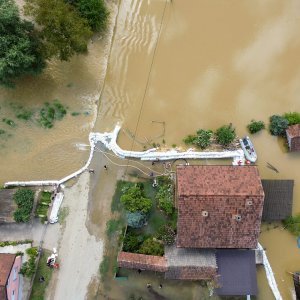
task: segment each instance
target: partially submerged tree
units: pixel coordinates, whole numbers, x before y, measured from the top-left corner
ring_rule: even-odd
[[[250,133],[253,134],[258,132],[265,128],[265,125],[263,121],[259,121],[251,120],[250,124],[247,125],[247,127]]]
[[[274,115],[270,117],[270,128],[269,126],[270,132],[271,134],[277,136],[285,136],[285,132],[289,125],[289,122],[283,117],[278,115]]]
[[[66,1],[73,5],[77,11],[82,18],[86,19],[91,29],[95,32],[95,31],[100,32],[104,31],[106,29],[109,15],[109,13],[104,1],[102,0],[68,0]]]
[[[224,146],[228,146],[229,144],[233,142],[236,137],[235,129],[233,128],[231,124],[229,125],[225,125],[217,129],[216,134],[217,142],[222,145]]]
[[[25,13],[33,17],[35,21],[40,27],[40,36],[43,46],[43,52],[46,58],[57,57],[61,60],[66,61],[70,59],[74,54],[87,52],[87,43],[92,34],[87,21],[79,16],[72,6],[62,0],[26,0],[25,9]]]
[[[45,66],[44,60],[41,54],[39,40],[36,32],[32,23],[24,20],[21,20],[19,14],[18,9],[13,0],[0,0],[0,77],[0,84],[7,86],[14,86],[14,80],[23,75],[34,74],[40,73]]]

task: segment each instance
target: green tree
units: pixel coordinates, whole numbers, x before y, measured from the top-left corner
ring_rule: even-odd
[[[231,142],[233,142],[236,137],[235,130],[232,126],[231,124],[229,125],[225,125],[217,129],[216,134],[216,136],[218,143],[224,146],[228,146]]]
[[[214,133],[210,130],[199,129],[196,135],[188,135],[183,141],[187,144],[192,144],[197,146],[201,148],[202,149],[204,149],[211,145],[211,139],[213,134]]]
[[[0,0],[0,77],[0,84],[3,85],[13,87],[15,84],[15,80],[21,76],[30,74],[31,75],[40,73],[45,66],[45,63],[40,50],[40,43],[36,32],[32,23],[27,21],[21,20],[19,14],[18,9],[13,0]]]
[[[129,227],[136,228],[140,228],[144,226],[146,224],[147,220],[147,215],[141,212],[137,211],[138,212],[127,212],[126,215],[127,223]]]
[[[135,186],[130,187],[125,194],[121,196],[121,202],[124,206],[127,211],[130,212],[136,212],[138,211],[147,214],[150,210],[152,206],[152,202],[151,199],[145,198],[142,189],[137,185],[133,185]]]
[[[285,136],[285,130],[288,128],[289,124],[287,120],[285,118],[278,115],[274,115],[270,117],[270,128],[269,126],[270,132],[271,134],[277,136]]]
[[[90,27],[93,31],[97,31],[99,32],[103,31],[107,28],[107,24],[109,15],[109,13],[105,4],[103,0],[74,0],[70,1],[70,0],[66,2],[68,2],[74,5],[75,9],[77,10],[79,14],[82,18],[86,19]]]
[[[64,2],[64,0],[26,0],[25,9],[25,13],[33,17],[35,21],[41,28],[40,35],[43,45],[43,53],[47,58],[56,57],[64,61],[69,60],[74,54],[87,52],[87,43],[90,38],[92,33],[86,20],[80,17],[78,14],[70,4]]]
[[[300,113],[296,112],[291,112],[289,113],[285,113],[283,117],[288,121],[289,125],[291,125],[300,124]]]

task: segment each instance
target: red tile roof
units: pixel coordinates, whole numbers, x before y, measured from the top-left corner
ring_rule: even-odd
[[[286,131],[287,135],[288,135],[292,138],[296,137],[300,137],[300,124],[296,124],[296,125],[289,126],[287,130]]]
[[[263,195],[263,190],[257,167],[251,166],[177,166],[177,184],[178,196],[214,195]]]
[[[0,254],[0,286],[5,286],[9,277],[11,270],[15,260],[16,255],[14,254]]]
[[[260,227],[263,204],[264,194],[257,167],[253,166],[178,166],[177,173],[178,209],[177,242],[177,247],[198,248],[256,248]]]
[[[117,259],[119,268],[120,267],[133,269],[152,270],[150,271],[165,272],[167,269],[167,265],[166,258],[164,257],[148,255],[132,253],[122,252],[120,252]]]

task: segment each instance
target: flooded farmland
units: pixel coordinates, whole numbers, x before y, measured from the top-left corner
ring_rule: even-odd
[[[269,116],[291,111],[300,111],[300,67],[299,62],[300,42],[300,3],[296,0],[285,1],[281,0],[266,1],[252,0],[237,1],[213,0],[174,0],[170,1],[156,0],[121,0],[104,89],[100,97],[101,57],[103,50],[102,40],[97,39],[90,46],[90,55],[76,57],[69,63],[52,62],[43,76],[23,80],[16,90],[0,90],[1,118],[12,113],[8,103],[26,103],[31,107],[56,98],[69,107],[69,112],[81,111],[80,116],[68,116],[56,123],[53,129],[46,130],[27,123],[18,122],[17,127],[10,130],[12,136],[2,143],[0,150],[1,160],[1,182],[19,179],[54,179],[62,177],[82,166],[88,155],[87,151],[82,151],[80,145],[87,143],[87,137],[96,114],[96,102],[100,99],[95,131],[111,130],[117,122],[121,122],[124,129],[120,136],[120,145],[126,149],[148,147],[153,143],[182,145],[182,138],[200,128],[213,130],[224,124],[232,123],[240,137],[246,133],[246,125],[253,119],[268,121]],[[262,179],[295,179],[293,214],[300,212],[300,175],[299,171],[300,154],[288,154],[283,142],[265,131],[252,138],[258,154],[258,165]],[[260,238],[261,243],[266,249],[283,299],[292,299],[292,280],[288,272],[300,270],[300,261],[296,238],[279,228],[264,224]],[[259,292],[258,300],[273,299],[262,268],[258,268]],[[266,167],[268,161],[280,171],[276,173]],[[136,135],[136,143],[131,139]]]

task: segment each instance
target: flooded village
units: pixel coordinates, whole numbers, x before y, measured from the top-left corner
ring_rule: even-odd
[[[300,209],[300,133],[299,68],[297,64],[300,45],[299,1],[250,1],[114,0],[106,1],[110,14],[106,33],[95,33],[88,42],[88,54],[77,55],[64,62],[52,58],[41,75],[21,78],[13,89],[0,87],[0,154],[1,160],[0,189],[0,299],[174,299],[299,299],[300,245],[299,215]],[[39,112],[50,107],[58,117],[50,128],[41,127]],[[33,112],[30,120],[17,118],[29,111]],[[24,2],[16,1],[21,9]]]

